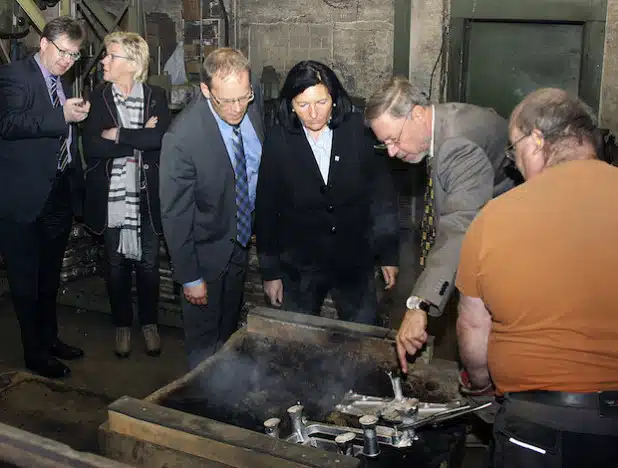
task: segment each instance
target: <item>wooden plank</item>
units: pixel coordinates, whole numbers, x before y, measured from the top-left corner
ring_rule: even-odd
[[[125,435],[114,432],[109,429],[109,424],[106,422],[99,427],[99,448],[106,457],[135,466],[151,468],[230,468],[229,465],[224,464],[158,445]]]
[[[360,463],[358,459],[290,443],[238,427],[127,397],[123,397],[109,406],[108,417],[110,431],[137,438],[144,441],[238,468],[297,468],[302,467],[313,468],[332,467],[347,468],[358,467]]]

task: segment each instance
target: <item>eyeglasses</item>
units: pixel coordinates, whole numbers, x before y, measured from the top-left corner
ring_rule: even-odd
[[[124,56],[111,53],[107,53],[103,58],[104,59],[108,57],[109,57],[113,60],[118,59],[133,60],[133,59],[127,56]]]
[[[519,138],[505,149],[505,157],[511,161],[515,162],[515,153],[516,145],[520,142],[525,138],[531,135],[528,133]]]
[[[255,96],[253,90],[251,89],[250,93],[246,96],[234,99],[218,99],[211,90],[210,94],[211,98],[217,106],[224,108],[228,108],[232,107],[237,103],[242,106],[246,105],[253,101]]]
[[[62,49],[56,45],[54,41],[53,40],[49,40],[56,48],[61,58],[68,58],[72,60],[73,61],[78,61],[81,57],[81,53],[79,52],[72,52]]]
[[[405,125],[411,114],[411,109],[406,116],[404,120],[398,135],[395,139],[386,139],[383,143],[374,145],[374,148],[378,150],[386,150],[390,146],[394,146],[399,145],[400,141]]]

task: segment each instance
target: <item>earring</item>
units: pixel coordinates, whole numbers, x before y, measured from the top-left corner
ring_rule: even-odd
[[[335,103],[333,103],[333,107],[336,107],[338,105]]]
[[[295,113],[295,109],[293,107],[292,109],[292,113]]]

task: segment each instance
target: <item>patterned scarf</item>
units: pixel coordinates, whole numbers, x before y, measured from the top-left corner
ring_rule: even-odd
[[[140,228],[141,224],[140,209],[140,176],[142,165],[142,156],[141,151],[134,149],[133,155],[114,159],[112,164],[108,202],[108,227],[121,229],[117,252],[132,260],[141,260],[141,243]],[[140,83],[136,83],[126,100],[114,84],[112,89],[114,100],[118,113],[119,122],[122,128],[135,129],[142,128],[144,124],[144,92],[143,87]]]

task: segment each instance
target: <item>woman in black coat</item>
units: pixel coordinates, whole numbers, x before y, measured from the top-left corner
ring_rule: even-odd
[[[375,140],[364,124],[362,115],[353,113],[350,99],[333,71],[324,64],[313,61],[302,61],[291,69],[282,88],[278,112],[279,124],[273,128],[264,143],[256,196],[255,229],[260,268],[264,283],[264,290],[273,305],[289,310],[318,315],[324,298],[331,291],[340,319],[371,324],[376,322],[375,268],[380,265],[388,288],[395,284],[398,260],[398,231],[396,194],[385,156],[376,154],[373,147]]]
[[[149,55],[148,46],[142,37],[134,33],[116,32],[105,37],[106,54],[102,61],[105,83],[93,91],[89,118],[85,121],[83,139],[84,153],[87,163],[84,223],[94,234],[103,234],[106,259],[106,280],[113,319],[116,326],[116,355],[126,357],[131,353],[132,297],[132,268],[136,271],[139,315],[148,355],[160,354],[160,340],[158,332],[159,258],[160,237],[162,232],[158,191],[159,158],[162,138],[170,123],[171,118],[164,89],[146,84]]]

